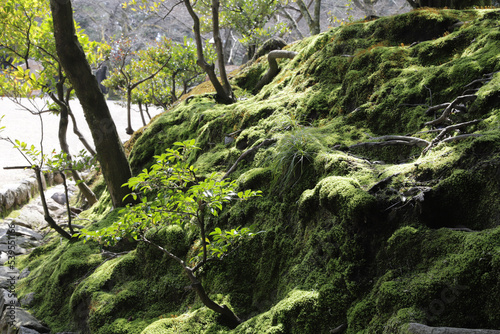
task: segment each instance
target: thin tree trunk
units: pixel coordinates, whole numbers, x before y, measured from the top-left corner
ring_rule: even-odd
[[[99,87],[96,79],[93,75],[82,48],[76,36],[71,1],[67,0],[50,0],[57,54],[81,104],[95,143],[97,154],[112,202],[116,208],[135,201],[131,196],[124,197],[130,192],[128,188],[122,186],[132,175],[131,170],[104,97]]]
[[[187,275],[190,281],[193,288],[204,305],[210,309],[222,315],[224,321],[229,327],[234,328],[238,326],[242,322],[228,307],[224,305],[220,305],[213,301],[206,293],[201,283],[195,275],[192,269],[186,265],[184,261],[170,252],[164,248],[150,241],[143,236],[141,240],[158,249],[181,265],[184,271]]]
[[[50,215],[45,197],[43,184],[42,179],[42,174],[40,168],[37,166],[35,166],[34,169],[36,177],[43,209],[44,211],[44,216],[45,220],[49,225],[52,228],[57,232],[63,237],[71,241],[72,236],[58,225],[57,224]]]
[[[57,91],[58,95],[58,100],[57,102],[59,106],[60,118],[58,134],[59,141],[61,149],[66,154],[66,158],[70,161],[73,160],[69,150],[69,146],[67,142],[67,130],[69,122],[69,114],[70,114],[68,105],[69,97],[65,100],[64,98],[63,81],[59,81],[56,86]],[[79,189],[89,204],[91,206],[97,202],[97,197],[93,192],[83,180],[78,172],[72,168],[72,166],[70,163],[70,169],[73,177]],[[64,180],[65,178],[64,174],[63,176]],[[69,197],[67,200],[69,201]]]
[[[132,135],[134,132],[131,125],[131,93],[132,89],[127,88],[127,125],[126,132],[128,135]]]
[[[141,118],[143,125],[144,126],[146,126],[146,123],[143,110],[142,105],[142,104],[139,100],[138,105],[139,109]]]
[[[74,115],[71,110],[72,109],[68,109],[68,112],[73,124],[73,132],[84,146],[91,156],[96,156],[96,153],[92,146],[89,144],[85,137],[80,131],[77,125],[76,119]]]
[[[148,116],[149,120],[151,120],[151,116],[148,109],[148,104],[145,104],[145,109],[146,113]]]
[[[222,101],[226,103],[231,103],[236,102],[231,87],[226,92],[227,78],[222,78],[223,85],[221,84],[215,72],[215,68],[214,64],[209,64],[207,63],[203,54],[203,43],[201,38],[200,25],[200,21],[198,16],[191,5],[190,0],[184,0],[184,3],[188,11],[194,22],[193,27],[197,49],[197,63],[206,73],[215,89],[217,94]],[[216,49],[218,58],[222,58],[223,63],[223,54],[219,54],[219,50],[216,44]],[[218,27],[219,23],[217,14],[217,21],[213,19],[213,25]],[[214,3],[219,1],[213,0],[212,5],[212,11],[215,8]],[[217,38],[214,30],[214,41]],[[224,71],[225,75],[225,67],[223,65]],[[220,35],[219,37],[219,45],[220,43]]]

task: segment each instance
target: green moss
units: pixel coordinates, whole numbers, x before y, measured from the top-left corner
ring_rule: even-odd
[[[210,296],[230,306],[245,322],[232,331],[219,324],[217,314],[205,308],[190,289],[181,268],[157,250],[142,243],[127,245],[137,250],[103,263],[97,244],[59,244],[55,240],[19,260],[22,267],[30,267],[37,278],[20,282],[21,295],[44,289],[36,299],[34,312],[57,330],[69,322],[97,333],[326,333],[344,323],[348,325],[347,333],[402,333],[410,320],[438,326],[498,328],[500,257],[498,175],[500,157],[498,89],[500,85],[498,75],[478,86],[477,99],[463,112],[450,115],[452,122],[485,119],[477,125],[461,130],[480,133],[484,136],[440,145],[421,157],[421,149],[395,146],[370,149],[349,149],[349,146],[386,134],[415,135],[430,141],[436,135],[423,125],[435,116],[425,114],[428,106],[452,101],[464,92],[466,84],[500,68],[498,10],[448,10],[426,9],[366,22],[359,22],[333,29],[294,44],[290,49],[300,53],[292,60],[282,61],[279,75],[254,96],[249,91],[268,66],[262,60],[243,69],[233,82],[236,92],[245,98],[231,105],[219,105],[212,96],[205,95],[186,100],[154,120],[134,144],[130,157],[134,173],[150,166],[154,156],[181,139],[195,138],[200,149],[189,160],[203,173],[225,173],[245,151],[272,137],[277,143],[263,147],[242,159],[229,177],[238,180],[241,189],[262,189],[265,196],[239,203],[208,222],[209,228],[257,225],[264,232],[231,252],[223,261],[213,261],[199,273]],[[148,236],[182,256],[189,252],[193,234],[171,226]],[[118,217],[105,194],[98,205],[83,214],[97,228],[111,224]],[[454,31],[450,26],[459,21],[466,22]],[[226,136],[236,139],[225,143]]]

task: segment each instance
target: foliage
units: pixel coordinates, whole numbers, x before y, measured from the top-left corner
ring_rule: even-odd
[[[217,228],[211,233],[213,242],[205,237],[206,214],[217,217],[225,204],[235,200],[245,200],[260,195],[260,191],[247,191],[235,193],[236,181],[217,180],[217,175],[213,173],[203,180],[199,180],[196,174],[197,170],[186,161],[194,149],[198,149],[194,146],[194,140],[175,143],[176,149],[168,149],[163,155],[155,156],[156,162],[149,171],[145,170],[125,184],[134,191],[130,196],[136,198],[142,194],[141,203],[124,209],[123,216],[120,220],[111,226],[98,231],[82,230],[81,238],[97,240],[104,245],[112,245],[125,238],[140,240],[144,237],[147,231],[170,225],[177,225],[184,229],[187,224],[193,224],[199,227],[201,234],[202,251],[201,262],[205,262],[209,256],[221,258],[225,254],[237,243],[246,238],[252,238],[255,234],[255,228],[237,228],[227,232]]]
[[[13,1],[9,0],[4,2],[0,11],[0,45],[5,53],[12,58],[14,67],[8,70],[5,76],[0,76],[4,95],[12,93],[22,97],[29,97],[34,95],[45,96],[51,95],[58,83],[63,84],[66,90],[71,94],[71,87],[65,76],[56,53],[53,35],[53,28],[48,1],[33,0]],[[97,67],[106,56],[109,50],[108,44],[91,41],[75,22],[76,35],[86,54],[89,62],[92,66]]]

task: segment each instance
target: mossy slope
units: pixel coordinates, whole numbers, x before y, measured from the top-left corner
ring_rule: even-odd
[[[155,156],[177,141],[195,137],[201,149],[190,159],[204,173],[226,171],[244,151],[271,138],[274,144],[264,145],[241,161],[230,177],[238,180],[241,189],[262,189],[264,197],[234,206],[209,224],[222,227],[257,224],[265,232],[204,272],[204,284],[213,297],[229,305],[246,321],[232,332],[217,323],[217,316],[200,305],[178,268],[160,254],[140,244],[134,252],[108,261],[61,295],[46,298],[65,307],[57,318],[55,310],[45,305],[49,302],[40,297],[33,306],[35,313],[57,329],[64,329],[63,318],[96,333],[326,333],[345,323],[346,333],[404,333],[404,324],[413,321],[442,326],[500,328],[500,287],[497,279],[500,274],[500,202],[499,74],[478,86],[477,98],[466,110],[449,116],[455,122],[484,119],[466,130],[483,135],[453,144],[442,144],[421,157],[421,149],[396,146],[347,150],[348,146],[383,134],[414,135],[430,141],[436,134],[423,124],[434,117],[424,113],[429,106],[452,101],[466,90],[466,84],[500,69],[500,39],[498,28],[499,10],[435,10],[427,9],[368,22],[357,22],[301,41],[288,48],[300,53],[292,60],[281,60],[281,74],[254,96],[249,85],[266,70],[262,58],[232,79],[240,102],[227,106],[218,104],[207,94],[182,103],[158,118],[137,139],[131,151],[131,163],[135,173],[151,164]],[[64,276],[58,268],[67,258],[56,259],[50,254],[81,245],[53,246],[44,259],[26,258],[28,266],[54,270],[36,282],[48,285]],[[169,245],[182,254],[188,253],[191,232],[167,229],[156,236],[158,242]],[[22,292],[41,291],[43,287],[24,281]],[[104,261],[93,254],[92,261]]]

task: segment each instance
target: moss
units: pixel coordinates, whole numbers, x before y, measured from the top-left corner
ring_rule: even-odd
[[[130,157],[134,173],[149,166],[153,159],[176,141],[194,137],[201,149],[189,158],[202,173],[217,172],[223,175],[246,150],[268,138],[277,139],[276,144],[263,147],[241,161],[230,177],[238,180],[241,189],[263,189],[264,196],[239,203],[208,222],[209,227],[231,228],[256,224],[263,232],[223,258],[206,265],[199,274],[210,296],[229,305],[245,322],[232,332],[218,323],[218,315],[205,308],[190,289],[181,268],[157,250],[142,243],[129,245],[136,250],[98,266],[102,261],[98,245],[60,245],[55,240],[20,260],[22,267],[29,266],[38,279],[19,283],[22,294],[45,289],[49,293],[38,296],[33,310],[57,330],[69,321],[100,333],[287,333],[328,332],[345,322],[348,333],[404,333],[407,322],[416,321],[438,326],[500,328],[498,313],[500,294],[498,204],[499,136],[498,73],[489,81],[478,85],[477,99],[463,112],[449,115],[455,123],[480,118],[484,121],[463,131],[482,133],[482,137],[440,145],[421,157],[419,149],[401,147],[349,150],[349,146],[385,134],[414,135],[431,141],[435,134],[423,125],[435,116],[425,114],[428,106],[452,101],[474,80],[498,70],[498,10],[448,10],[426,9],[366,22],[357,22],[305,39],[289,48],[300,53],[292,60],[281,62],[279,75],[254,96],[249,92],[267,66],[262,60],[246,66],[233,81],[237,95],[245,97],[232,105],[221,105],[208,93],[210,84],[197,87],[194,95],[154,120],[134,144]],[[193,234],[176,227],[162,228],[148,236],[183,257],[188,253]],[[98,205],[83,214],[97,228],[109,225],[118,217],[105,194]],[[448,227],[469,228],[474,232],[452,231]],[[458,21],[466,22],[457,29],[450,27]],[[225,142],[225,136],[234,137],[234,142]]]

